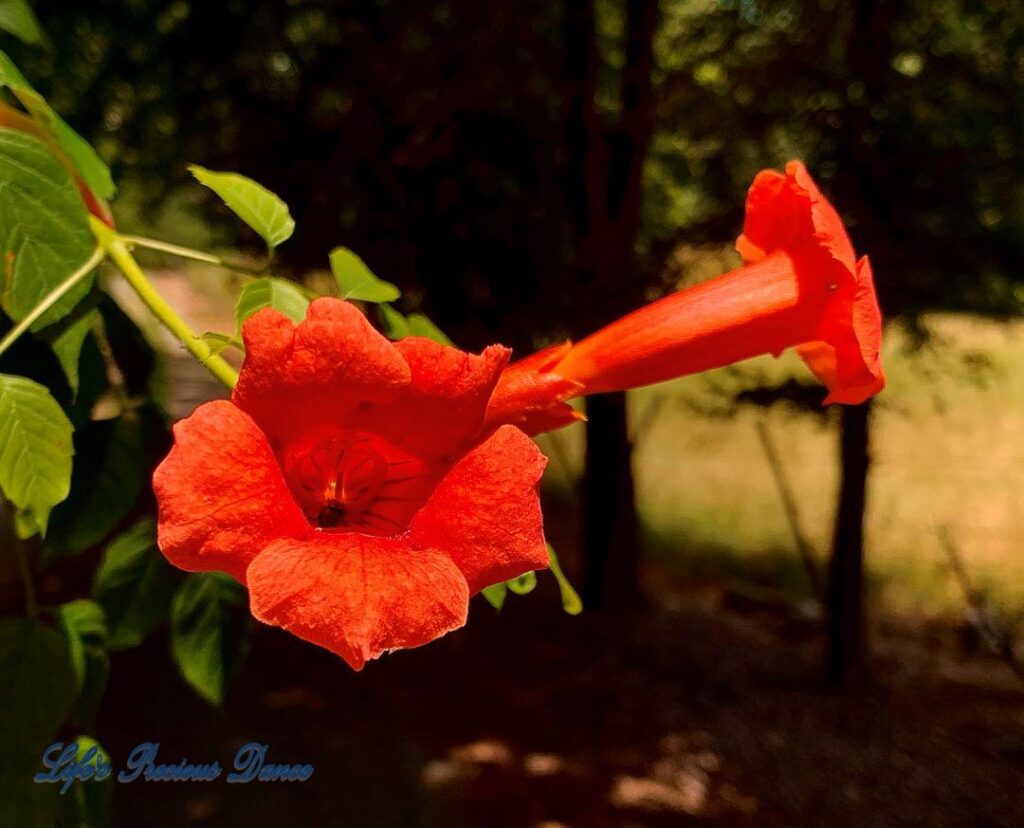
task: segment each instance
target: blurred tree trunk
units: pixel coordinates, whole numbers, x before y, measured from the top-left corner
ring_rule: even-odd
[[[625,393],[593,396],[588,402],[587,440],[582,494],[585,510],[581,531],[587,558],[583,584],[583,601],[588,608],[627,609],[639,602],[639,555],[634,483],[631,467],[632,446],[628,438]]]
[[[829,570],[827,613],[828,645],[825,677],[830,683],[861,684],[866,677],[867,644],[864,609],[864,532],[867,478],[870,464],[869,427],[872,404],[870,400],[862,405],[842,407],[840,447],[842,475]]]
[[[868,642],[866,632],[864,601],[864,556],[863,533],[866,516],[866,488],[869,469],[869,426],[872,401],[859,406],[843,407],[841,425],[841,483],[838,500],[828,583],[826,679],[831,683],[860,684],[867,678]],[[883,244],[869,244],[874,238],[884,243],[886,222],[891,208],[891,184],[886,181],[875,144],[864,137],[874,124],[868,103],[882,97],[892,49],[887,20],[894,4],[876,0],[858,0],[852,7],[852,18],[846,41],[846,62],[850,77],[864,84],[865,101],[858,105],[847,102],[844,128],[838,131],[837,162],[843,173],[835,183],[843,204],[858,205],[858,227],[872,249],[884,250]]]
[[[653,42],[657,0],[627,0],[621,113],[614,126],[605,125],[595,108],[599,57],[593,0],[566,3],[565,42],[570,93],[566,124],[566,140],[571,158],[569,196],[574,225],[575,258],[580,288],[589,295],[577,335],[588,333],[638,305],[635,246],[640,223],[642,172],[653,129]],[[591,398],[587,407],[587,451],[581,491],[583,506],[581,537],[585,558],[584,601],[590,608],[627,608],[636,604],[639,597],[637,519],[624,393]]]

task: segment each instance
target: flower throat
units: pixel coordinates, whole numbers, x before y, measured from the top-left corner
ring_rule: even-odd
[[[287,483],[310,524],[319,530],[350,531],[376,535],[395,535],[404,531],[414,513],[425,500],[432,486],[432,476],[425,462],[404,453],[382,438],[363,431],[345,431],[320,440],[312,445],[288,452],[284,465]]]

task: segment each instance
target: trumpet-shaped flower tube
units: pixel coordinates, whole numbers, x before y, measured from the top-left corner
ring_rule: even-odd
[[[766,353],[777,355],[793,347],[828,390],[825,403],[860,403],[883,388],[884,376],[880,360],[881,318],[867,256],[857,260],[841,220],[800,162],[789,162],[785,174],[765,170],[756,177],[748,194],[745,226],[736,244],[747,265],[656,301],[616,321],[574,345],[563,345],[542,361],[533,356],[510,366],[491,402],[489,422],[510,422],[508,412],[527,409],[532,413],[524,424],[533,434],[565,423],[565,400],[573,396],[630,389],[718,367]],[[542,399],[549,388],[547,408]]]

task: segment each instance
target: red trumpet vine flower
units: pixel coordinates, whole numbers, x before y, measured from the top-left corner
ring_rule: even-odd
[[[801,162],[792,161],[784,174],[769,170],[758,173],[748,193],[745,225],[736,247],[748,264],[741,268],[656,301],[616,321],[574,345],[564,344],[509,366],[491,403],[488,418],[491,423],[514,422],[533,434],[566,424],[571,410],[564,401],[575,396],[634,388],[718,367],[769,352],[776,355],[793,346],[829,392],[824,403],[860,403],[883,388],[884,376],[880,360],[881,318],[867,256],[858,260],[837,211],[823,196]]]
[[[584,394],[627,389],[794,346],[830,391],[828,401],[857,403],[881,389],[884,381],[879,360],[880,318],[867,259],[856,260],[840,219],[798,162],[783,174],[759,173],[748,196],[746,223],[738,244],[747,266],[654,303],[575,344],[558,345],[508,366],[509,350],[493,345],[476,356],[414,336],[393,344],[377,332],[354,306],[337,299],[317,299],[298,326],[272,308],[259,311],[242,327],[247,356],[230,401],[208,402],[175,427],[175,446],[154,474],[160,548],[172,563],[188,571],[224,570],[248,586],[253,616],[335,652],[356,669],[385,651],[423,644],[465,623],[469,597],[482,588],[548,565],[537,486],[547,461],[524,432],[536,433],[567,425],[579,417],[564,401]]]
[[[175,446],[153,476],[159,506],[158,543],[167,559],[189,571],[221,570],[248,585],[252,615],[335,652],[357,670],[384,651],[421,645],[465,623],[469,597],[484,587],[548,565],[537,485],[547,461],[527,435],[513,426],[484,429],[485,408],[510,354],[497,345],[476,356],[415,336],[393,344],[373,329],[356,306],[326,297],[311,303],[306,319],[297,326],[272,308],[250,317],[243,327],[247,356],[231,400],[206,403],[175,427]]]

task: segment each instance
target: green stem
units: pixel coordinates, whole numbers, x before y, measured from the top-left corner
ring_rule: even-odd
[[[238,374],[227,361],[212,352],[207,343],[201,339],[155,289],[129,251],[123,239],[100,221],[90,217],[90,223],[99,243],[149,310],[213,376],[229,388],[233,388],[237,382]]]
[[[19,540],[14,543],[19,573],[22,581],[27,615],[32,619],[38,615],[39,609],[28,559],[25,550],[25,543]]]
[[[97,247],[87,261],[53,290],[37,305],[0,340],[0,355],[7,351],[21,335],[27,331],[33,324],[75,286],[84,279],[100,264],[105,254],[101,247]]]
[[[255,276],[261,275],[267,270],[265,266],[254,268],[246,266],[236,262],[230,262],[216,255],[193,249],[140,236],[122,235],[121,239],[129,248],[136,247],[162,252],[167,254],[216,266],[225,269]]]

